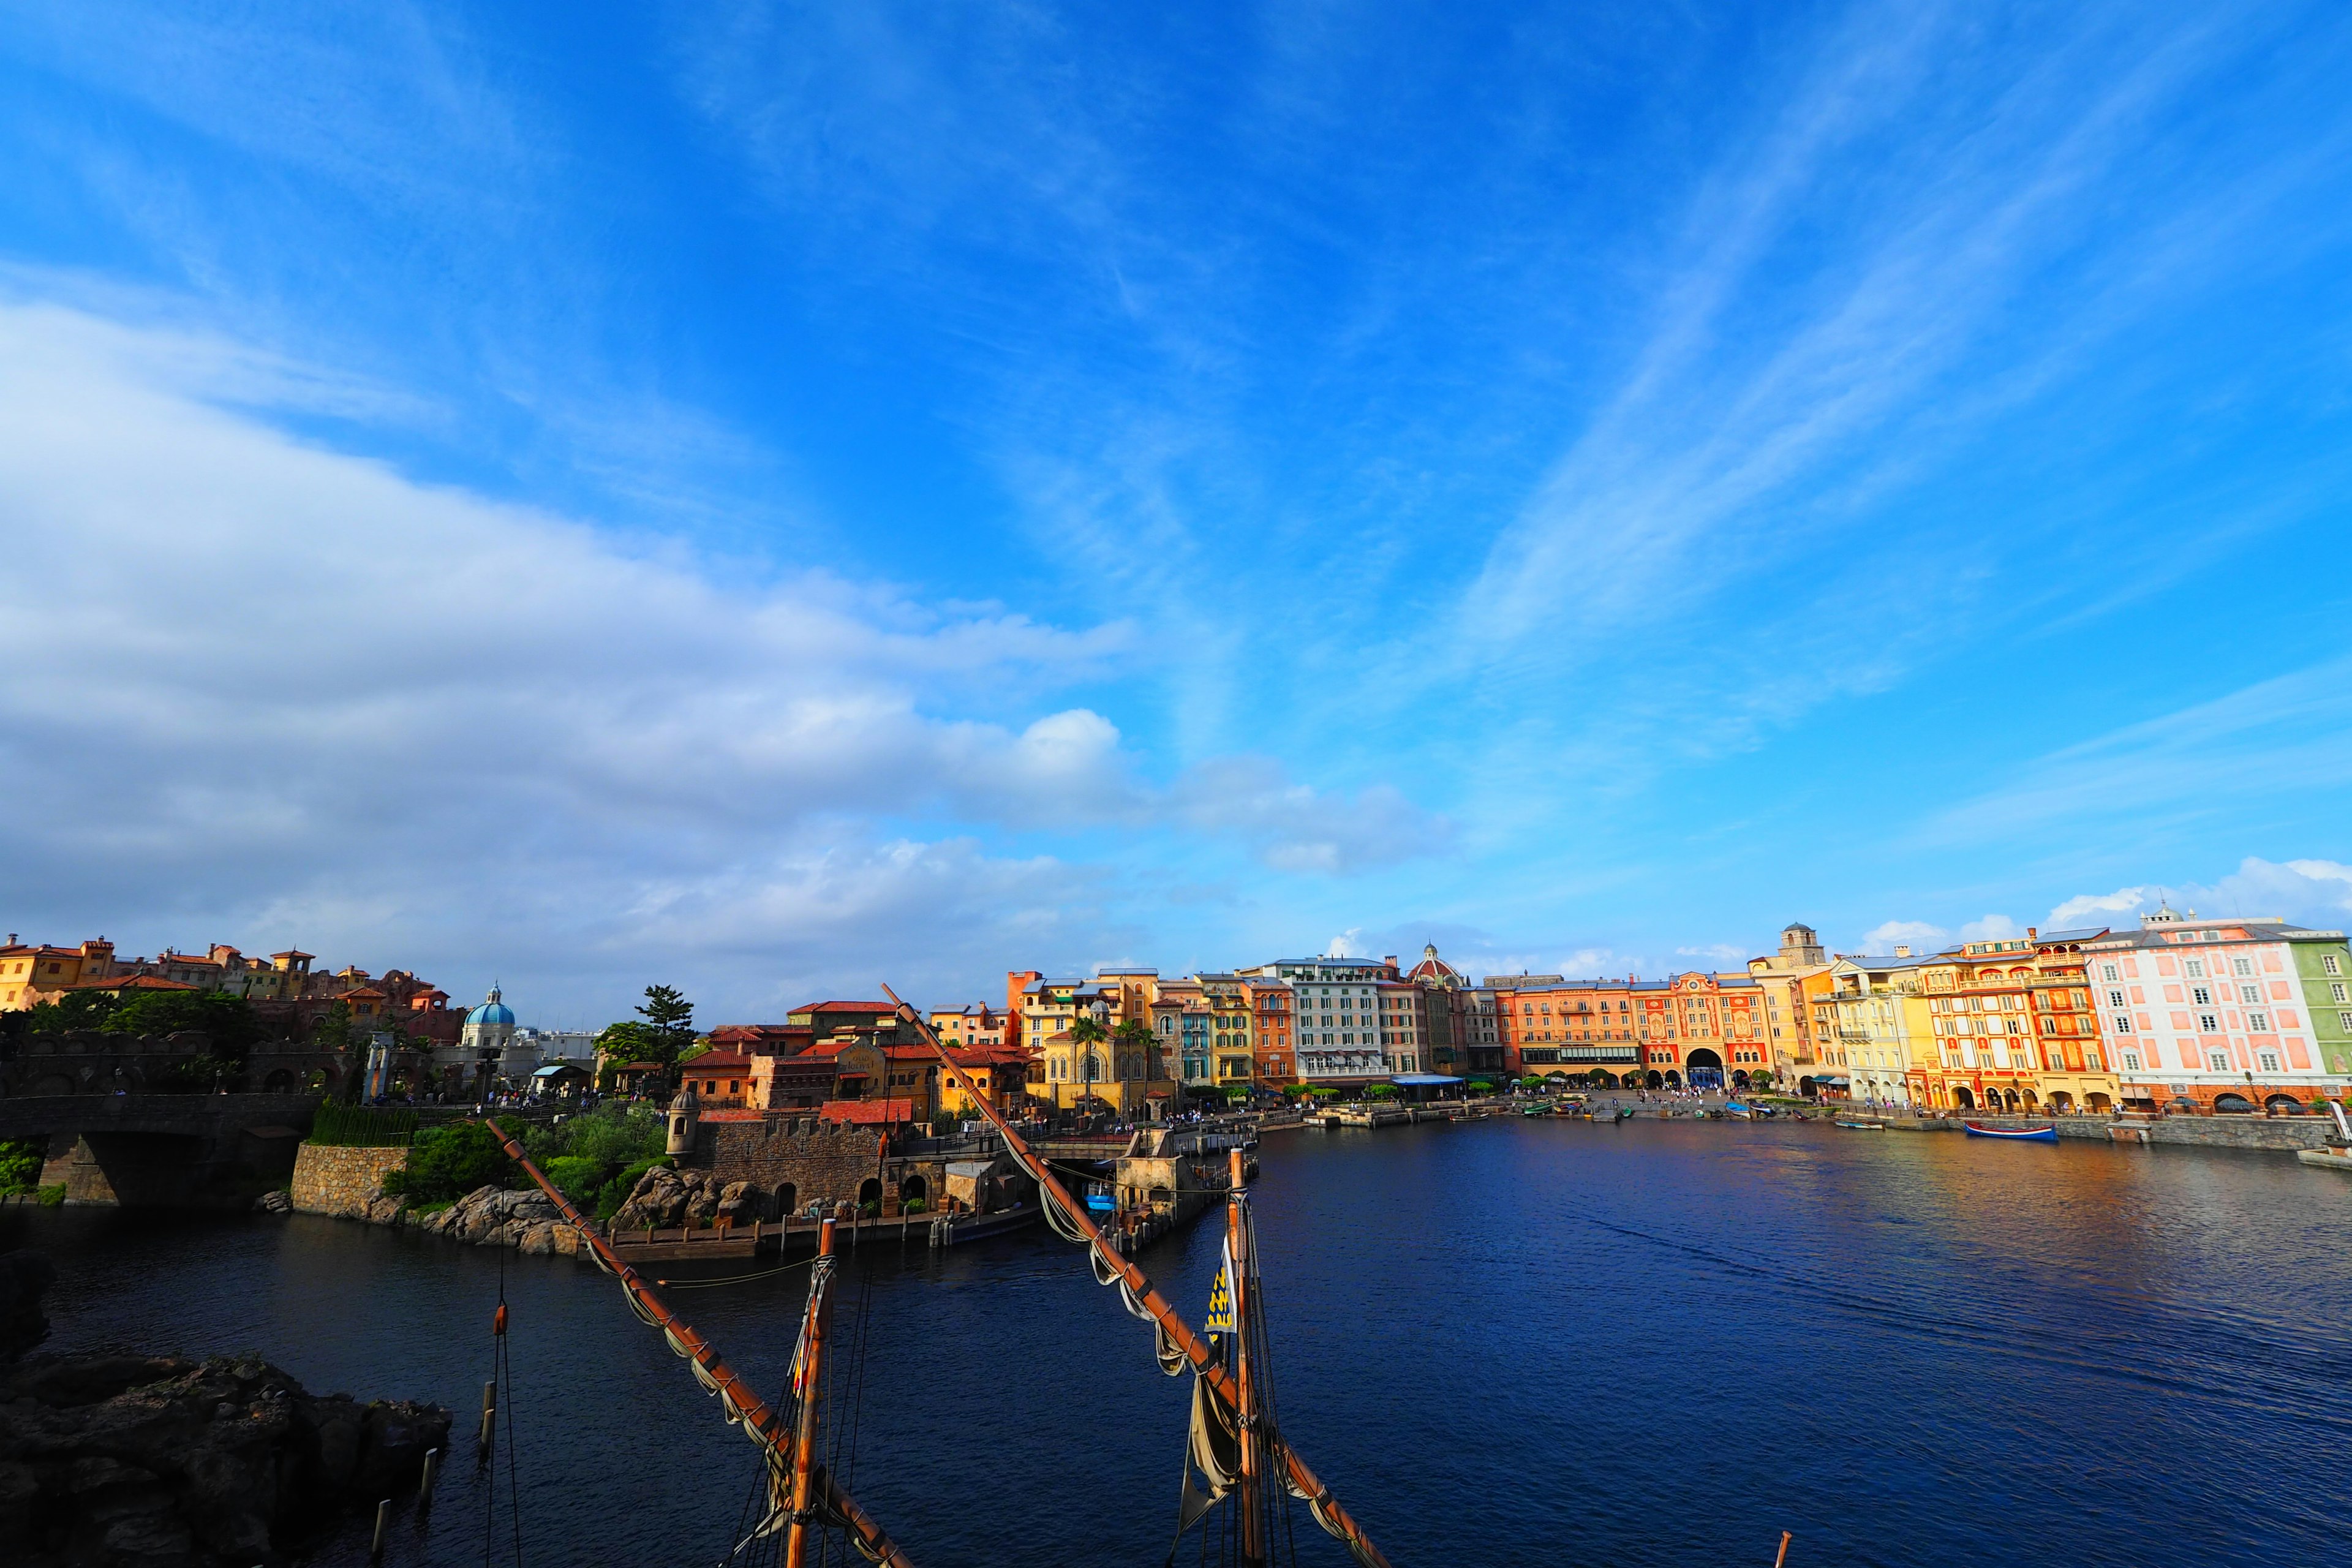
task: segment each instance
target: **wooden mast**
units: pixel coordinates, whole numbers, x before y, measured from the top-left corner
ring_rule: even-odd
[[[1265,1556],[1258,1480],[1261,1469],[1256,1401],[1253,1386],[1252,1349],[1249,1327],[1249,1237],[1244,1207],[1244,1154],[1240,1148],[1230,1151],[1228,1221],[1230,1268],[1228,1284],[1234,1318],[1236,1431],[1241,1477],[1238,1501],[1242,1562],[1250,1564],[1264,1563]]]
[[[714,1347],[671,1310],[611,1248],[591,1223],[530,1161],[521,1144],[487,1117],[482,1120],[507,1153],[554,1205],[606,1270],[617,1277],[640,1318],[661,1330],[674,1351],[693,1363],[698,1379],[717,1394],[731,1419],[737,1420],[774,1463],[781,1463],[785,1438],[778,1413],[767,1405],[719,1357]],[[870,1560],[887,1568],[914,1568],[902,1548],[826,1473],[816,1479],[815,1498],[858,1539]]]
[[[1186,1357],[1213,1395],[1237,1413],[1239,1392],[1234,1380],[1216,1361],[1208,1346],[1157,1291],[1141,1269],[1113,1248],[1080,1203],[1075,1200],[951,1058],[928,1023],[885,984],[881,988],[898,1008],[898,1016],[929,1042],[944,1068],[1004,1140],[1008,1150],[1037,1184],[1045,1201],[1058,1204],[1103,1268],[1117,1275],[1169,1341]],[[1325,1529],[1345,1543],[1367,1568],[1391,1568],[1386,1558],[1290,1445],[1282,1442],[1279,1453],[1293,1491],[1307,1500]],[[1270,1441],[1276,1435],[1263,1423],[1259,1429]]]
[[[785,1568],[803,1568],[819,1429],[819,1409],[824,1346],[830,1321],[832,1258],[835,1237],[835,1221],[829,1217],[821,1222],[818,1248],[803,1330],[803,1350],[795,1373],[798,1406],[793,1473],[792,1509],[786,1540]]]

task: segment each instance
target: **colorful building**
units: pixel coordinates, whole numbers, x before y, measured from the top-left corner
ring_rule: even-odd
[[[1253,1047],[1255,1057],[1255,1086],[1262,1089],[1280,1089],[1297,1081],[1295,1058],[1296,1024],[1295,995],[1291,983],[1276,978],[1245,975],[1240,978],[1252,1020]]]
[[[1826,1075],[1812,1030],[1813,1001],[1830,990],[1830,958],[1812,928],[1794,921],[1783,929],[1777,953],[1750,960],[1748,968],[1764,995],[1769,1033],[1767,1055],[1775,1080],[1792,1087]]]
[[[2346,1017],[2334,987],[2352,983],[2352,961],[2343,932],[2294,928],[2277,917],[2201,919],[2165,908],[2142,918],[2137,931],[2114,932],[2083,944],[2102,1033],[2127,1107],[2231,1112],[2305,1107],[2345,1092],[2352,1017]]]
[[[2067,1112],[2113,1110],[2118,1087],[2100,1041],[2084,968],[2085,945],[2106,934],[2104,927],[2041,933],[2030,927],[2024,937],[1980,941],[1946,949],[1922,963],[1918,972],[1928,1001],[1935,1046],[1914,1077],[1924,1104],[1937,1109]]]
[[[1810,997],[1813,1032],[1825,1071],[1811,1079],[1811,1086],[1832,1099],[1840,1096],[1877,1107],[1905,1108],[1926,1102],[1927,1084],[1919,1075],[1933,1070],[1937,1062],[1931,1016],[1918,972],[1924,961],[1900,946],[1889,956],[1840,955],[1826,971],[1826,985]],[[1801,1077],[1797,1088],[1805,1091],[1808,1080]]]
[[[1353,959],[1325,956],[1274,962],[1239,972],[1236,979],[1274,979],[1289,983],[1296,1010],[1297,1045],[1295,1054],[1298,1079],[1311,1085],[1360,1086],[1386,1078],[1390,1072],[1381,1038],[1380,984],[1398,977],[1394,961]]]

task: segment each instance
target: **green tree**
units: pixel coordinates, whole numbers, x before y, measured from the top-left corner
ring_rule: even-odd
[[[679,1056],[694,1042],[693,1005],[677,988],[657,984],[646,987],[646,1003],[635,1010],[644,1022],[647,1049],[642,1059],[654,1061],[662,1068],[665,1090],[671,1085]]]
[[[1110,1036],[1102,1022],[1091,1016],[1082,1016],[1075,1022],[1069,1031],[1072,1041],[1080,1047],[1080,1059],[1075,1066],[1075,1075],[1085,1086],[1099,1080],[1103,1075],[1089,1071],[1087,1064],[1093,1058],[1095,1047],[1104,1043]]]
[[[29,1010],[26,1028],[28,1033],[44,1034],[62,1033],[74,1029],[100,1029],[120,1001],[112,994],[86,991],[67,992],[53,1002],[41,1003]]]
[[[157,1037],[182,1031],[201,1031],[209,1037],[215,1055],[241,1063],[247,1049],[262,1033],[250,1004],[241,997],[198,991],[140,992],[112,1009],[99,1027],[110,1034]]]
[[[383,1190],[404,1195],[415,1204],[427,1205],[455,1199],[485,1185],[504,1185],[510,1180],[513,1167],[496,1137],[480,1122],[462,1121],[417,1136],[405,1170],[387,1175]]]

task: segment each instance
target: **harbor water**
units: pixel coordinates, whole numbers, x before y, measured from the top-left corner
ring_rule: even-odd
[[[2342,1460],[2352,1436],[2352,1180],[2276,1155],[1843,1131],[1822,1125],[1525,1121],[1270,1136],[1255,1191],[1283,1426],[1397,1564],[1766,1564],[1789,1530],[1791,1568],[1880,1563],[2249,1564],[2333,1560],[2352,1539]],[[316,1391],[426,1398],[455,1407],[464,1435],[491,1362],[491,1314],[502,1287],[512,1311],[514,1483],[526,1563],[718,1564],[734,1539],[759,1472],[756,1455],[604,1274],[567,1259],[522,1258],[344,1222],[10,1209],[0,1215],[0,1247],[42,1246],[59,1264],[51,1346],[262,1352]],[[846,1273],[840,1343],[864,1341],[851,1489],[921,1564],[1159,1564],[1170,1548],[1189,1383],[1158,1373],[1150,1331],[1092,1280],[1079,1253],[1042,1230],[949,1251],[869,1247]],[[782,1382],[807,1278],[801,1270],[671,1298],[757,1387]],[[492,1521],[466,1435],[428,1524],[403,1516],[387,1562],[438,1565],[514,1560],[506,1455]],[[1155,1246],[1140,1261],[1190,1316],[1204,1306],[1223,1228],[1213,1221]],[[1346,1561],[1301,1513],[1295,1523],[1301,1562]],[[364,1562],[358,1524],[320,1547],[321,1563]]]

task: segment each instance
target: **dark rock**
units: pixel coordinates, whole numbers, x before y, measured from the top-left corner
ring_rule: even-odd
[[[283,1563],[337,1517],[414,1488],[426,1449],[446,1445],[449,1414],[434,1406],[384,1401],[361,1407],[347,1396],[313,1397],[280,1370],[253,1357],[197,1362],[114,1352],[38,1357],[0,1376],[0,1559],[40,1568],[99,1563],[193,1568],[250,1568],[257,1563]]]
[[[0,1362],[22,1355],[47,1337],[49,1327],[39,1300],[55,1279],[55,1269],[46,1255],[30,1248],[0,1254]]]
[[[259,1195],[253,1205],[255,1212],[268,1215],[284,1215],[292,1214],[292,1205],[289,1194],[282,1191],[272,1191]]]

